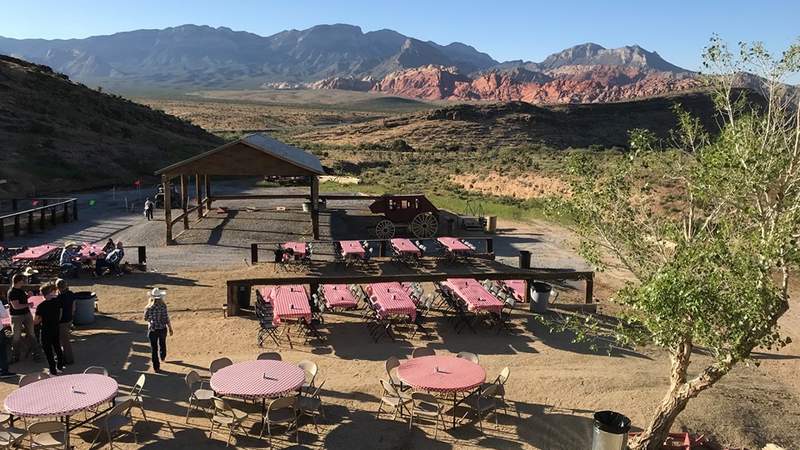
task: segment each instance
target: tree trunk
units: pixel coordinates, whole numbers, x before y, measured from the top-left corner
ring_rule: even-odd
[[[670,390],[659,405],[654,414],[650,422],[640,435],[632,441],[629,447],[633,450],[661,450],[666,439],[676,418],[685,408],[690,398],[685,395],[685,385],[674,389]]]

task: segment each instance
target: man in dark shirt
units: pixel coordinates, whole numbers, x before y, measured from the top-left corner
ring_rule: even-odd
[[[61,306],[57,299],[56,301],[57,291],[55,284],[51,283],[47,283],[41,287],[40,292],[45,299],[36,309],[35,325],[36,324],[41,326],[41,341],[48,363],[51,375],[57,375],[59,370],[63,370],[64,366],[64,358],[59,339],[59,324],[61,317]]]
[[[70,365],[74,363],[74,358],[71,343],[71,330],[75,307],[75,294],[69,288],[65,280],[61,279],[56,279],[56,287],[58,291],[58,295],[56,299],[59,303],[61,307],[61,316],[59,326],[59,339],[63,352],[65,365]]]
[[[28,304],[28,296],[26,292],[21,289],[24,282],[24,277],[19,274],[15,274],[12,278],[12,286],[9,290],[7,296],[11,318],[13,335],[12,339],[13,355],[13,360],[18,361],[22,354],[23,342],[28,347],[28,351],[33,353],[35,362],[41,358],[38,350],[38,346],[34,337],[34,328],[33,319],[30,312]],[[23,339],[23,331],[26,333]]]

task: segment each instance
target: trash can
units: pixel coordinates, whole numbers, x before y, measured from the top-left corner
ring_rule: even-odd
[[[86,325],[94,323],[97,297],[94,292],[84,291],[75,292],[75,313],[73,319],[73,325]]]
[[[594,420],[592,446],[592,450],[625,450],[627,446],[628,433],[630,429],[630,419],[620,413],[612,411],[599,411],[594,414]]]
[[[531,252],[526,250],[520,250],[519,253],[519,268],[524,269],[529,269],[531,266]]]
[[[249,286],[239,286],[237,294],[237,300],[239,308],[245,309],[250,308],[251,302],[250,298],[251,292]]]
[[[487,233],[493,234],[496,232],[497,226],[497,216],[490,216],[488,217],[487,230],[486,228]]]
[[[531,302],[529,307],[532,312],[541,313],[547,312],[551,295],[553,291],[550,284],[542,282],[533,282],[531,286]],[[556,299],[559,293],[556,290]]]

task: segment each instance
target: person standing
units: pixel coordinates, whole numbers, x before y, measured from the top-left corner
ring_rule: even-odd
[[[58,295],[56,299],[60,305],[61,309],[61,315],[59,325],[59,339],[62,349],[64,358],[63,360],[65,365],[70,365],[74,363],[74,357],[71,342],[71,330],[75,309],[75,294],[69,288],[65,280],[59,278],[56,281],[56,287],[58,291]]]
[[[166,346],[167,331],[171,337],[173,332],[164,298],[166,295],[166,291],[156,287],[151,290],[149,294],[149,300],[144,313],[144,320],[148,322],[148,336],[151,347],[153,368],[155,372],[160,373],[160,362],[165,360],[167,351]]]
[[[8,345],[5,328],[0,328],[0,379],[15,377],[16,373],[9,371],[9,364],[7,352],[7,345]],[[4,299],[2,305],[0,305],[0,320],[7,318],[10,318],[7,308],[7,300]]]
[[[154,207],[154,203],[151,201],[149,197],[147,197],[144,204],[144,213],[148,221],[151,221],[153,218]]]
[[[12,287],[8,290],[7,297],[9,304],[9,311],[11,318],[13,336],[12,339],[13,361],[17,361],[21,358],[23,342],[27,345],[29,353],[33,353],[34,361],[39,361],[41,357],[38,348],[34,335],[34,325],[32,316],[29,309],[27,293],[22,288],[25,278],[20,274],[16,274],[12,276]],[[23,330],[25,334],[23,339]]]
[[[41,287],[40,292],[45,300],[37,306],[36,311],[35,324],[41,326],[41,332],[40,339],[48,362],[50,374],[54,376],[65,367],[64,360],[59,337],[59,324],[61,316],[61,305],[56,299],[58,291],[54,283],[47,283]]]

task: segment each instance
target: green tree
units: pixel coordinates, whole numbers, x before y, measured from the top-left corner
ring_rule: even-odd
[[[779,334],[777,322],[789,307],[789,279],[800,263],[800,110],[797,94],[780,82],[800,69],[800,45],[793,45],[778,58],[772,58],[760,43],[742,44],[736,56],[715,36],[705,52],[708,82],[720,114],[721,132],[711,138],[696,119],[678,108],[679,126],[669,142],[679,149],[660,150],[647,133],[636,129],[630,154],[607,170],[600,169],[588,155],[577,155],[570,165],[574,178],[571,199],[562,200],[557,211],[571,216],[582,239],[581,253],[601,270],[610,258],[622,263],[635,278],[611,299],[622,305],[621,324],[611,331],[620,342],[630,345],[652,344],[664,348],[670,356],[669,387],[640,435],[629,444],[632,449],[659,450],[676,417],[683,411],[690,400],[719,381],[738,363],[749,361],[753,349],[779,347],[787,343]],[[675,191],[680,211],[660,212],[657,173]],[[750,94],[734,88],[746,71],[764,77]],[[694,349],[703,349],[708,356],[692,363]]]

